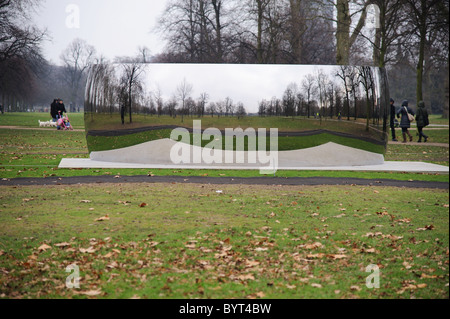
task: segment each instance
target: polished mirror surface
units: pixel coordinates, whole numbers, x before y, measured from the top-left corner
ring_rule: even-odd
[[[266,129],[266,148],[270,151],[269,129],[276,128],[278,132],[277,147],[279,152],[307,149],[332,143],[380,155],[384,154],[387,142],[386,125],[388,100],[385,70],[381,68],[360,66],[296,65],[244,65],[222,64],[158,64],[124,63],[120,64],[100,64],[92,67],[88,77],[85,98],[85,121],[88,146],[91,156],[106,151],[119,150],[149,142],[170,139],[195,145],[195,134],[200,134],[210,128],[216,128],[216,132],[225,134],[226,129]],[[190,133],[190,139],[174,138],[173,131],[183,129]],[[201,147],[207,147],[216,139],[212,136],[200,139]],[[224,150],[236,150],[237,144],[226,144],[224,139],[222,145]],[[245,151],[249,150],[251,136],[246,136]],[[259,134],[256,139],[264,138]],[[152,161],[148,159],[138,161]]]

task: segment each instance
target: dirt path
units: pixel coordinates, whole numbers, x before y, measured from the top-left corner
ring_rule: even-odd
[[[400,141],[397,142],[393,141],[389,141],[388,144],[391,145],[406,145],[425,146],[433,146],[444,147],[449,148],[449,144],[443,143],[432,143],[428,142],[424,143],[425,142],[420,143],[416,142],[411,142],[403,143]]]

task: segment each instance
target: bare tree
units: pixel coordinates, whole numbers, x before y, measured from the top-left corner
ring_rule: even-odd
[[[240,119],[246,116],[247,114],[246,110],[243,103],[242,102],[238,102],[237,105],[236,114],[238,118],[239,119]]]
[[[366,67],[362,66],[364,67],[357,67],[359,74],[359,83],[361,83],[364,89],[366,97],[366,131],[369,131],[369,127],[371,115],[370,113],[371,111],[371,106],[370,99],[369,95],[374,85],[373,80],[373,76],[372,71],[370,67]]]
[[[201,94],[199,100],[199,106],[198,115],[202,117],[204,116],[206,107],[206,104],[209,98],[209,95],[205,92]]]
[[[416,71],[417,69],[417,86],[416,90],[417,102],[423,99],[423,83],[424,65],[426,49],[431,47],[430,36],[436,27],[441,27],[441,23],[438,23],[437,18],[440,17],[439,12],[439,6],[442,0],[405,0],[407,11],[410,17],[409,21],[413,27],[412,34],[415,35],[418,41],[418,55]]]
[[[80,90],[83,86],[85,79],[86,72],[95,60],[95,48],[87,43],[85,40],[75,38],[63,52],[60,57],[64,65],[65,75],[65,79],[71,90],[71,106],[76,107],[82,97],[82,93]]]
[[[187,112],[188,114],[187,104],[186,102],[190,96],[192,92],[193,88],[192,84],[188,83],[185,78],[183,80],[177,88],[177,96],[181,102],[181,110],[180,110],[182,117],[182,123],[184,120],[184,116]]]
[[[310,74],[307,74],[302,82],[302,88],[305,93],[307,101],[307,117],[310,118],[311,112],[311,104],[312,98],[315,94],[316,90],[316,86],[314,76]]]
[[[44,59],[41,53],[40,45],[46,36],[46,32],[29,25],[30,12],[39,4],[39,0],[0,0],[0,89],[1,99],[0,104],[5,105],[5,99],[8,99],[8,103],[16,110],[16,106],[21,102],[20,106],[24,107],[25,100],[29,100],[35,92],[39,76],[47,70],[47,63]]]
[[[134,95],[139,95],[143,89],[141,81],[141,76],[145,71],[145,66],[139,63],[123,63],[122,66],[123,71],[120,82],[120,89],[122,92],[122,96],[126,97],[125,99],[129,114],[129,123],[132,123],[132,108],[133,102],[137,99]]]
[[[151,52],[149,48],[145,46],[139,46],[138,49],[138,54],[140,62],[145,63],[151,62],[150,61]]]

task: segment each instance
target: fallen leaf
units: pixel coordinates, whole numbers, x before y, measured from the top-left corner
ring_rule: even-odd
[[[92,247],[86,248],[88,249],[81,248],[79,249],[81,253],[92,253],[96,252],[95,248],[91,246]]]
[[[52,249],[52,247],[46,244],[41,245],[38,249],[38,251],[46,251],[50,249]]]
[[[110,220],[109,216],[107,215],[103,217],[101,217],[95,220],[96,221],[103,221]]]
[[[115,261],[114,260],[111,264],[107,265],[108,268],[113,269],[119,267],[119,264]]]
[[[321,284],[313,283],[310,285],[315,288],[322,288],[322,285]]]
[[[79,294],[85,295],[88,296],[97,296],[102,294],[101,290],[89,290],[91,291],[80,292]]]
[[[323,247],[323,246],[320,242],[316,242],[312,244],[308,244],[304,245],[304,248],[309,249],[314,249]]]
[[[327,255],[328,258],[337,259],[342,259],[347,258],[347,255],[343,254],[330,254],[332,255]]]
[[[138,206],[142,208],[148,206],[148,204],[144,203],[142,203]]]
[[[93,201],[89,200],[80,200],[80,203],[90,203]]]
[[[295,289],[298,287],[294,285],[288,285],[287,283],[286,288],[291,289]]]
[[[63,243],[59,243],[54,245],[54,246],[62,248],[64,248],[71,245],[69,244],[71,243],[64,242]]]
[[[241,275],[236,278],[243,281],[246,280],[255,280],[254,276],[251,274],[244,274],[246,275]]]
[[[427,284],[419,284],[416,286],[420,289],[426,288],[427,286]]]
[[[307,259],[319,259],[324,257],[326,255],[322,253],[317,253],[319,254],[311,254],[307,255]]]

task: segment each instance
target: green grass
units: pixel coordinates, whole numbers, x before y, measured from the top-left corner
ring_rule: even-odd
[[[115,170],[105,169],[57,169],[62,158],[89,158],[85,134],[81,131],[62,131],[37,129],[33,130],[13,130],[0,128],[0,178],[59,176],[63,177],[93,175],[142,175],[153,174],[163,176],[170,175],[193,176],[215,176],[250,177],[261,176],[258,171],[241,171],[231,170],[227,171],[207,170],[166,170],[124,169]],[[426,144],[416,146],[405,144],[407,145],[388,145],[385,159],[389,161],[423,161],[445,165],[449,166],[449,149],[444,147],[430,146]],[[448,175],[391,173],[371,172],[291,171],[277,171],[277,177],[312,177],[317,176],[340,177],[356,177],[374,179],[383,179],[448,181]],[[10,124],[11,118],[28,118],[33,123],[43,113],[6,113],[0,117],[0,126]],[[429,134],[431,138],[443,143],[448,142],[448,129],[446,130],[430,130]],[[79,116],[78,121],[83,118],[80,114],[74,114],[73,118]],[[287,141],[281,138],[279,144],[282,145]],[[306,139],[301,143],[307,143]],[[335,141],[344,143],[346,141]]]
[[[285,151],[303,149],[322,145],[328,142],[332,142],[347,146],[381,154],[385,154],[385,147],[382,145],[378,145],[354,138],[349,138],[326,133],[309,136],[294,136],[288,137],[282,136],[278,137],[278,151]],[[140,144],[146,142],[165,138],[170,139],[172,130],[164,129],[133,134],[122,136],[88,136],[87,139],[91,151],[100,151],[117,149]],[[244,151],[248,151],[250,140],[257,149],[260,138],[252,138],[244,137]],[[214,141],[214,137],[208,140],[201,140],[201,147],[211,147],[210,143]],[[226,138],[222,138],[221,145],[221,150],[229,149],[226,145]],[[266,138],[266,150],[270,151],[270,138]],[[233,138],[233,150],[236,150],[237,146],[236,137]],[[194,134],[190,134],[190,144],[194,145]],[[175,141],[182,141],[181,138]]]
[[[394,298],[416,298],[447,299],[449,295],[448,243],[449,239],[448,191],[354,186],[299,187],[277,186],[248,186],[159,184],[117,185],[101,185],[42,187],[0,187],[0,298],[88,298],[87,293],[99,294],[91,298]],[[366,289],[366,266],[377,264],[381,270],[380,289]],[[67,276],[66,267],[72,264],[79,266],[82,278],[79,289],[66,289],[65,284]],[[51,246],[47,251],[38,249],[44,244]],[[110,219],[100,221],[96,219],[106,216]]]
[[[428,137],[429,135],[428,143],[449,143],[449,130],[447,129],[429,129],[427,126],[423,131]],[[417,129],[413,126],[410,130],[410,132],[413,137],[413,142],[417,142],[419,137]],[[396,135],[398,140],[400,141],[402,140],[402,136],[401,129],[396,129]]]
[[[38,120],[43,121],[47,121],[52,119],[49,113],[34,113],[30,112],[28,113],[18,112],[13,113],[5,113],[2,115],[0,115],[0,126],[15,126],[33,128],[39,128]],[[76,129],[80,129],[84,128],[84,113],[68,113],[69,119],[72,125]]]
[[[243,171],[229,170],[225,171],[215,170],[173,170],[123,169],[58,169],[58,165],[63,158],[89,158],[84,133],[75,131],[20,130],[0,129],[0,178],[61,176],[59,177],[82,176],[91,175],[95,176],[104,175],[146,175],[150,173],[161,176],[173,175],[188,176],[213,176],[252,177],[261,176],[258,171]],[[312,177],[317,176],[340,177],[353,177],[375,179],[424,180],[449,182],[448,174],[441,175],[414,173],[405,174],[401,173],[363,172],[317,171],[278,171],[276,175],[280,177]],[[449,148],[423,145],[422,146],[402,145],[389,145],[386,156],[386,160],[393,160],[406,161],[411,160],[432,162],[448,166]]]
[[[449,237],[448,190],[438,190],[351,186],[258,186],[155,184],[84,185],[45,187],[0,187],[0,298],[326,298],[449,298],[448,277],[448,243]],[[67,157],[88,158],[88,152],[84,132],[47,130],[20,130],[0,129],[0,178],[28,177],[104,175],[162,175],[236,177],[250,177],[261,176],[258,171],[111,169],[57,169],[60,159]],[[448,175],[365,172],[277,171],[279,177],[352,177],[378,179],[449,181]],[[419,145],[389,145],[386,160],[418,160],[448,164],[448,148]],[[367,289],[365,268],[370,264],[377,264],[381,270],[380,289]],[[67,265],[79,265],[82,279],[80,289],[66,289]],[[44,243],[52,248],[45,251],[39,249]],[[5,125],[5,117],[0,116],[0,126]],[[96,220],[107,215],[109,219],[102,221]]]

